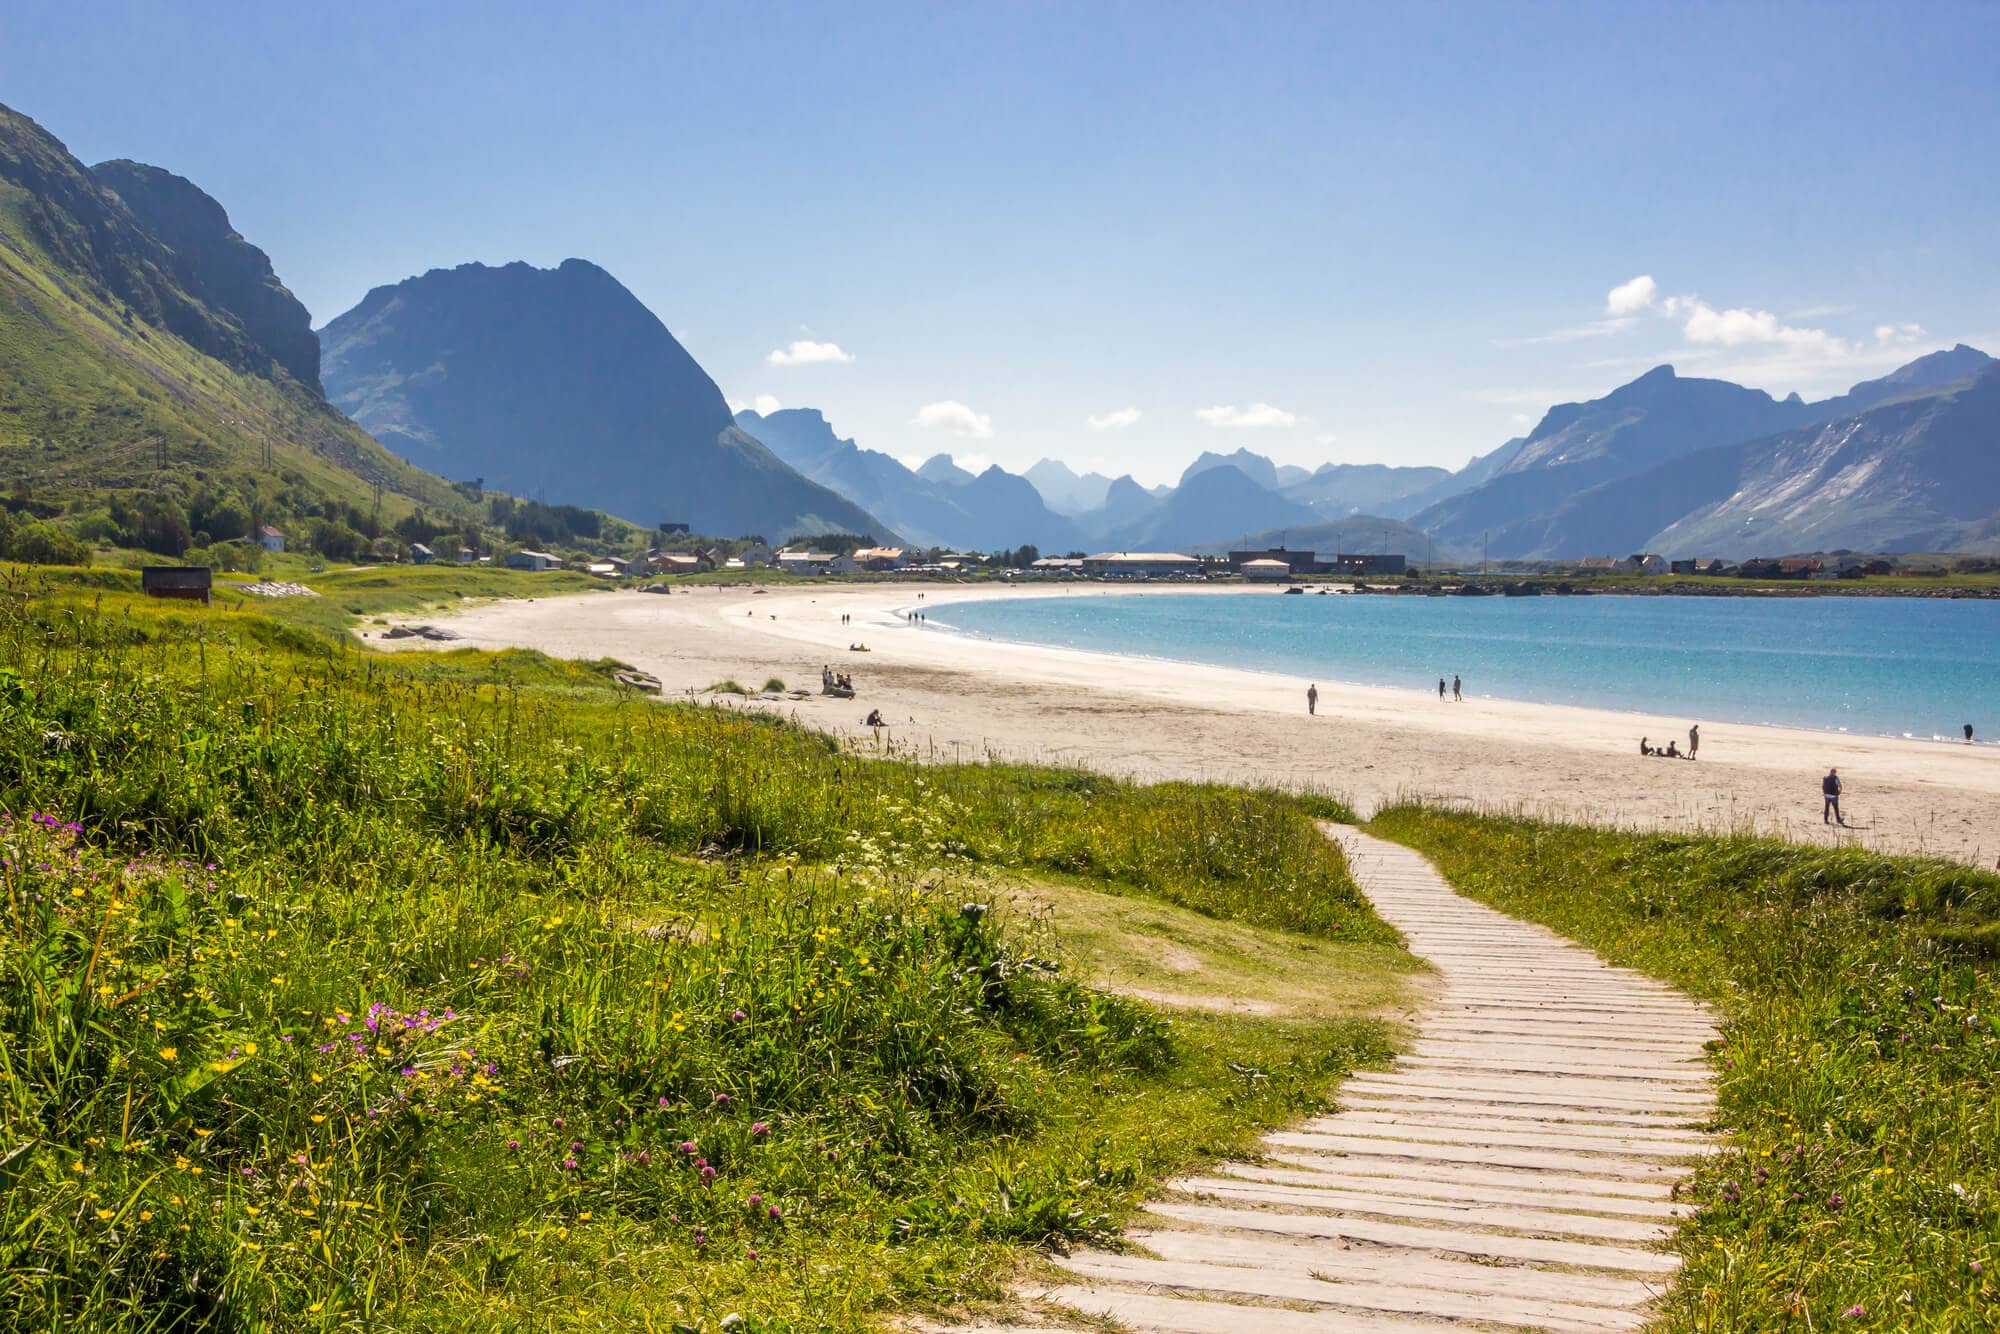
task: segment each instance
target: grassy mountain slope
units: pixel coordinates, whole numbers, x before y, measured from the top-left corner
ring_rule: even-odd
[[[409,497],[448,507],[456,502],[448,485],[391,455],[351,421],[290,377],[259,375],[272,361],[232,316],[209,308],[175,279],[176,256],[48,133],[26,116],[0,106],[0,485],[61,493],[85,489],[157,490],[196,473],[238,468],[263,472],[298,489],[358,505],[370,504],[377,482],[389,493],[384,510],[407,510]]]

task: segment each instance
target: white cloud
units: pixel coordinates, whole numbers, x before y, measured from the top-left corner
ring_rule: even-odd
[[[1745,308],[1716,309],[1697,298],[1669,298],[1662,308],[1670,318],[1683,319],[1683,334],[1692,343],[1733,347],[1749,345],[1780,345],[1799,350],[1819,350],[1831,355],[1839,355],[1847,350],[1843,340],[1823,330],[1789,325],[1770,312]]]
[[[1907,345],[1924,336],[1925,331],[1921,325],[1913,322],[1878,325],[1873,332],[1878,345],[1887,346]]]
[[[1623,331],[1634,323],[1634,317],[1625,316],[1598,320],[1582,325],[1556,330],[1546,334],[1499,340],[1498,345],[1503,347],[1559,344],[1612,335]]]
[[[1330,446],[1337,442],[1338,438],[1336,434],[1332,433],[1323,433],[1315,436],[1315,443],[1321,446]]]
[[[726,399],[728,408],[732,414],[739,413],[747,409],[749,405],[742,401],[734,398]]]
[[[1819,304],[1787,313],[1784,318],[1791,320],[1825,318],[1854,313],[1856,307],[1851,304]]]
[[[1295,414],[1260,401],[1243,408],[1233,405],[1220,405],[1197,410],[1196,417],[1208,425],[1227,428],[1253,428],[1286,427],[1294,425],[1299,420]]]
[[[919,408],[912,423],[922,428],[944,430],[965,439],[985,439],[993,436],[992,417],[977,412],[964,403],[954,400],[945,400],[924,405]]]
[[[1607,314],[1614,317],[1630,315],[1649,308],[1654,304],[1657,288],[1655,281],[1650,275],[1640,275],[1611,289],[1607,295],[1605,309]]]
[[[1103,414],[1094,414],[1087,417],[1087,428],[1096,432],[1123,430],[1137,423],[1142,416],[1141,411],[1133,405]]]
[[[760,394],[753,398],[751,406],[760,415],[767,416],[782,409],[782,404],[775,396],[768,394]]]
[[[855,358],[835,343],[802,339],[791,342],[787,347],[775,350],[768,354],[767,361],[774,366],[789,366],[830,363],[851,363]]]

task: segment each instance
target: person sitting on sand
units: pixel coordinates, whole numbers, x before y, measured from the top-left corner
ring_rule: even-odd
[[[864,725],[873,728],[882,728],[885,724],[879,709],[871,710]]]
[[[1649,738],[1642,737],[1639,744],[1640,752],[1643,756],[1649,756],[1653,754],[1653,749],[1649,743]]]
[[[1662,753],[1664,757],[1673,758],[1679,758],[1680,754],[1676,741],[1670,740],[1667,747]]]

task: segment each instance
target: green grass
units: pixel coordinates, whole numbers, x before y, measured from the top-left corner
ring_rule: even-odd
[[[1717,1003],[1726,1021],[1717,1057],[1721,1128],[1732,1136],[1732,1150],[1701,1170],[1691,1189],[1700,1213],[1677,1234],[1686,1265],[1668,1300],[1661,1328],[1678,1331],[1843,1328],[1990,1330],[2000,1307],[2000,1101],[1993,1096],[2000,1067],[2000,877],[1953,863],[1797,846],[1770,840],[1619,833],[1405,807],[1379,814],[1374,830],[1423,851],[1457,887],[1499,909],[1549,925],[1619,963],[1639,967]]]
[[[532,654],[370,655],[266,610],[145,603],[120,571],[0,582],[0,886],[0,1306],[14,1327],[124,1329],[712,1328],[742,1312],[750,1329],[858,1328],[891,1309],[998,1297],[1025,1254],[1109,1235],[1152,1182],[1318,1106],[1335,1078],[1386,1049],[1374,1002],[1393,982],[1355,982],[1367,1005],[1265,1019],[1158,1009],[1099,988],[1061,931],[988,910],[1003,883],[1054,881],[1107,903],[1153,905],[1184,939],[1211,923],[1380,974],[1401,956],[1312,822],[1328,805],[1200,786],[1141,788],[1079,773],[869,761],[770,718],[639,701],[609,685],[607,664],[559,664]]]

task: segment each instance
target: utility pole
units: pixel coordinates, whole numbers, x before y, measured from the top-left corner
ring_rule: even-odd
[[[1481,571],[1482,577],[1486,576],[1488,561],[1488,532],[1482,531],[1482,556]]]

